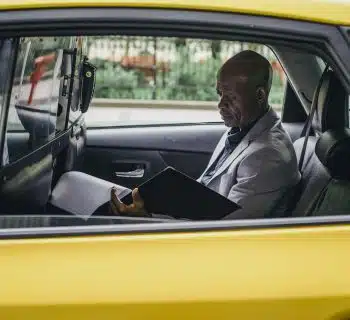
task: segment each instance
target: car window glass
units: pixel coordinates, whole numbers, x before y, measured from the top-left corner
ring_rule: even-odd
[[[97,75],[95,93],[91,108],[85,117],[88,126],[123,125],[165,123],[173,122],[177,123],[218,122],[222,121],[217,109],[218,96],[216,90],[216,76],[221,65],[229,58],[240,51],[250,49],[258,52],[269,60],[273,69],[273,82],[269,101],[276,111],[280,112],[284,97],[285,83],[285,74],[275,55],[269,47],[263,45],[251,43],[182,38],[129,36],[106,36],[104,37],[89,37],[89,58],[97,67]]]
[[[54,137],[56,132],[56,122],[61,76],[61,68],[63,52],[64,48],[69,46],[69,38],[58,38],[46,37],[44,38],[35,37],[31,38],[22,38],[19,45],[10,103],[7,127],[7,142],[10,162],[14,161],[18,159],[39,147]]]
[[[10,81],[12,68],[14,63],[13,59],[15,56],[15,39],[2,39],[0,42],[0,107],[2,112],[6,106],[7,100],[11,84]],[[4,148],[2,160],[2,165],[6,165],[9,161],[9,157],[7,143],[4,143]]]

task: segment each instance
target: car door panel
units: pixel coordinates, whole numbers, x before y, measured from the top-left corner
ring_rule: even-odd
[[[159,152],[155,150],[151,151],[145,150],[133,150],[101,148],[87,148],[84,154],[83,163],[81,170],[86,173],[105,180],[113,182],[126,187],[132,188],[146,180],[166,167],[166,166]],[[133,172],[139,168],[145,172],[140,176],[128,177],[127,172]]]
[[[214,125],[200,125],[168,126],[156,126],[102,129],[87,130],[87,143],[82,166],[78,169],[94,176],[131,188],[145,181],[166,167],[171,166],[195,179],[199,177],[205,168],[216,145],[225,130],[224,126],[220,124]],[[143,170],[143,174],[139,176],[132,175],[137,170]]]
[[[198,124],[196,125],[178,125],[146,126],[125,127],[113,128],[88,129],[88,146],[115,148],[128,148],[137,149],[160,150],[182,151],[189,152],[212,152],[218,141],[226,129],[223,124]]]
[[[160,153],[165,163],[170,166],[175,167],[180,171],[185,173],[195,179],[197,179],[201,174],[203,172],[209,161],[211,156],[211,152],[209,153],[202,153],[198,152],[194,153],[188,152],[162,151]]]
[[[350,277],[348,271],[349,226],[316,227],[237,230],[188,233],[153,233],[134,235],[121,235],[87,236],[43,239],[2,240],[0,244],[0,258],[3,280],[0,289],[1,304],[0,316],[5,319],[78,319],[181,319],[297,319],[302,320],[345,319],[350,316]]]

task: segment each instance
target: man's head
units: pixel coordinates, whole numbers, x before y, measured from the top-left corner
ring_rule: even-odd
[[[248,125],[259,117],[266,109],[268,105],[268,96],[270,91],[272,80],[272,68],[269,61],[254,51],[247,50],[239,53],[226,61],[218,72],[217,85],[217,91],[220,97],[219,108],[221,116],[226,126],[231,127],[238,127],[242,128]]]

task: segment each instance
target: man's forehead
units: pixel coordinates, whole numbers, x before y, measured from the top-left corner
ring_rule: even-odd
[[[227,89],[232,88],[233,85],[241,83],[245,83],[248,81],[249,77],[244,75],[238,75],[236,76],[231,76],[226,78],[220,77],[218,77],[217,82],[217,87],[219,87],[223,89]]]

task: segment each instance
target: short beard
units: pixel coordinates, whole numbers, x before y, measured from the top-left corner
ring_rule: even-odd
[[[242,115],[242,114],[238,108],[236,108],[234,112],[232,112],[230,117],[229,118],[225,123],[226,126],[231,128],[234,127],[241,127]]]

